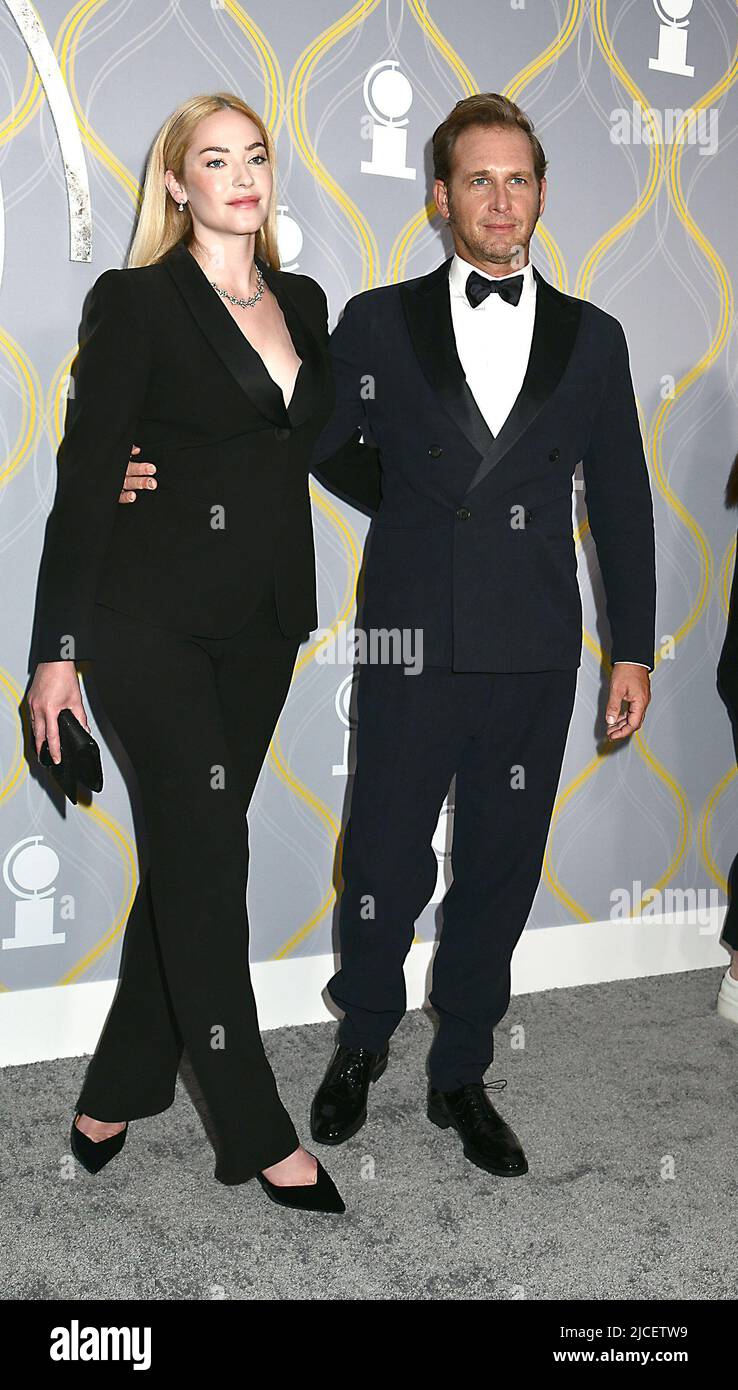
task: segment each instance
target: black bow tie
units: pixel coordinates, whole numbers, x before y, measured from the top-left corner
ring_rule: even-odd
[[[490,293],[498,293],[503,300],[509,304],[517,305],[521,296],[524,278],[522,274],[497,280],[483,276],[473,269],[466,280],[466,295],[471,306],[475,308],[486,299]]]

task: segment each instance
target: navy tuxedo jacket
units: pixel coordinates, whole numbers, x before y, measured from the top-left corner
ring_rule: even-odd
[[[623,330],[617,320],[594,305],[559,292],[534,269],[537,286],[534,335],[524,384],[499,435],[492,435],[467,384],[456,349],[448,291],[449,258],[431,273],[402,283],[372,289],[350,299],[330,341],[337,398],[334,411],[317,441],[311,466],[320,478],[321,460],[335,460],[343,446],[348,499],[377,514],[370,532],[364,584],[363,629],[422,629],[424,662],[465,671],[517,672],[576,668],[581,664],[582,616],[572,524],[572,473],[582,459],[588,516],[604,584],[611,638],[610,659],[654,664],[656,577],[652,502]],[[361,436],[366,435],[364,486],[361,482]]]

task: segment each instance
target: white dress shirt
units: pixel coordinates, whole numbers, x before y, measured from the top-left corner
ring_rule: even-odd
[[[449,271],[449,285],[451,312],[458,355],[470,389],[485,420],[493,435],[498,435],[521,389],[528,365],[535,317],[536,286],[530,261],[522,269],[500,278],[505,279],[522,274],[524,283],[518,305],[507,304],[498,294],[492,293],[477,307],[472,307],[466,295],[466,283],[471,272],[478,269],[455,253]],[[498,279],[481,271],[476,272],[485,278]]]
[[[457,352],[470,390],[493,436],[499,434],[521,390],[529,361],[535,319],[536,285],[531,262],[503,277],[493,277],[454,253],[449,270],[449,289],[451,313]],[[491,293],[474,308],[466,296],[466,284],[471,271],[490,279],[505,279],[522,274],[523,284],[518,305],[509,304],[496,293]],[[644,663],[632,663],[649,669]]]

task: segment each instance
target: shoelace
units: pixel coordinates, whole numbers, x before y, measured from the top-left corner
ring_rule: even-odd
[[[466,1098],[466,1104],[478,1118],[489,1120],[494,1119],[490,1115],[484,1103],[484,1092],[489,1090],[496,1091],[504,1090],[507,1084],[507,1079],[502,1078],[488,1083],[480,1083],[480,1089],[469,1092]]]

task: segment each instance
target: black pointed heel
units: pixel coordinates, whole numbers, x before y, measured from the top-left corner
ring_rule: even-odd
[[[122,1131],[105,1140],[93,1141],[76,1126],[76,1119],[79,1112],[75,1112],[71,1126],[70,1143],[73,1154],[86,1170],[91,1173],[97,1173],[114,1157],[119,1153],[125,1142],[128,1131],[128,1122]]]
[[[260,1184],[272,1201],[279,1205],[300,1210],[312,1210],[335,1214],[345,1213],[345,1204],[333,1181],[317,1158],[317,1178],[315,1184],[291,1186],[279,1186],[272,1183],[261,1173],[256,1174]]]

